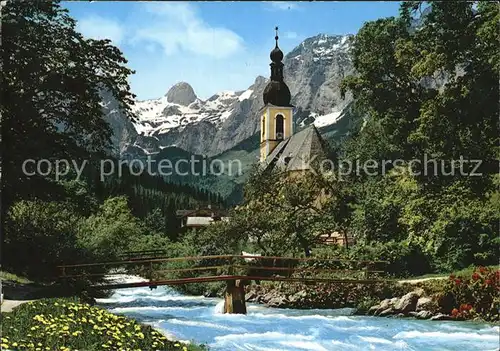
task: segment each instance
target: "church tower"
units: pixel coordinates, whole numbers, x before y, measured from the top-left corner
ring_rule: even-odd
[[[276,27],[276,34],[275,39],[276,43],[275,48],[270,52],[271,65],[271,80],[265,88],[263,93],[264,107],[260,110],[261,126],[260,161],[264,162],[269,154],[274,150],[279,143],[293,135],[293,107],[290,103],[291,97],[290,91],[284,81],[283,72],[283,53],[278,46],[278,27]]]

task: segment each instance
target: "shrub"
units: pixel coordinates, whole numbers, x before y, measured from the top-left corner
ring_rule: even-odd
[[[31,201],[22,200],[14,204],[9,210],[5,226],[5,241],[3,262],[6,268],[14,272],[39,279],[49,278],[56,274],[56,266],[63,263],[70,263],[78,260],[84,255],[84,251],[77,246],[76,230],[80,217],[73,211],[67,202],[45,202],[37,200]]]
[[[368,310],[373,306],[374,306],[380,302],[380,299],[372,296],[368,296],[361,298],[361,300],[357,302],[356,308],[356,314],[363,315],[367,314]]]
[[[499,319],[500,297],[499,298],[500,286],[500,270],[495,270],[485,267],[478,267],[471,275],[466,277],[450,275],[440,300],[447,303],[441,303],[442,308],[456,318],[467,319],[472,318],[478,315],[485,319],[494,321]]]
[[[333,257],[340,259],[359,261],[387,261],[388,263],[384,265],[380,264],[374,265],[371,269],[382,270],[390,275],[400,277],[404,277],[429,273],[431,269],[428,257],[415,245],[411,245],[405,241],[391,241],[386,243],[376,242],[360,242],[348,250],[343,247],[334,246],[326,248],[322,248],[314,249],[315,256],[320,258]]]

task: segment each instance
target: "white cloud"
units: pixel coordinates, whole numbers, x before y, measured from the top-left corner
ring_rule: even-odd
[[[129,78],[132,90],[141,99],[157,98],[165,94],[172,85],[180,81],[185,81],[191,84],[199,97],[205,99],[217,92],[225,90],[243,90],[253,83],[257,75],[269,76],[269,51],[273,48],[271,36],[268,44],[258,48],[253,47],[251,41],[247,46],[242,37],[226,27],[223,23],[209,23],[203,18],[203,14],[196,4],[181,2],[140,2],[132,4],[128,15],[118,22],[87,14],[79,19],[78,30],[88,37],[99,38],[107,37],[113,40],[114,45],[119,45],[128,61],[128,66],[137,72]]]
[[[171,86],[180,81],[188,82],[194,89],[198,97],[205,100],[217,92],[228,90],[236,91],[248,89],[258,75],[269,76],[269,48],[264,50],[247,50],[224,59],[194,55],[174,55],[167,57],[160,51],[155,54],[150,54],[144,50],[128,56],[130,65],[137,73],[131,76],[130,82],[134,93],[141,99],[157,98],[165,94]]]
[[[86,37],[94,39],[110,39],[115,45],[119,45],[123,40],[125,36],[125,31],[124,27],[114,20],[93,15],[82,19],[77,22],[77,30],[83,34]]]
[[[141,23],[136,29],[131,41],[132,44],[152,43],[160,45],[168,56],[181,52],[187,52],[214,58],[223,58],[231,56],[243,48],[243,39],[234,32],[225,28],[221,27],[212,26],[204,21],[198,14],[195,7],[190,3],[143,3],[143,9],[148,12],[150,21]]]
[[[284,38],[289,39],[296,39],[298,36],[299,35],[295,32],[285,32],[284,34]]]
[[[298,4],[292,2],[282,1],[268,1],[270,2],[266,2],[266,6],[270,9],[279,10],[294,10],[299,8]]]

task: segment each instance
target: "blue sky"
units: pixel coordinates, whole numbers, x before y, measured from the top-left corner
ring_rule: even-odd
[[[129,63],[129,67],[137,72],[130,79],[132,90],[140,100],[157,98],[165,94],[172,85],[182,80],[191,84],[199,97],[205,99],[219,91],[230,90],[236,91],[246,89],[258,75],[269,76],[269,53],[274,46],[274,28],[277,24],[280,29],[280,46],[285,53],[291,50],[306,38],[322,33],[331,34],[356,33],[366,21],[398,15],[399,2],[194,2],[147,1],[81,1],[77,2],[63,2],[62,5],[70,10],[70,15],[78,21],[78,30],[88,37],[97,38],[109,38],[122,50]]]

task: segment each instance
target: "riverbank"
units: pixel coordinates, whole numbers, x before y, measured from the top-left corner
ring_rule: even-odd
[[[127,350],[198,351],[207,350],[203,345],[188,344],[169,339],[151,326],[142,324],[131,318],[115,315],[102,308],[80,303],[74,298],[59,298],[57,299],[42,299],[25,303],[17,307],[11,312],[2,312],[2,341],[1,346],[3,350],[62,350],[66,351],[75,350],[95,351],[110,350]]]
[[[323,284],[311,285],[301,284],[293,285],[277,283],[265,283],[261,285],[251,285],[246,288],[245,301],[263,304],[269,307],[303,309],[326,308],[332,309],[339,308],[356,308],[356,314],[386,317],[410,317],[420,319],[443,320],[472,320],[499,323],[500,299],[499,295],[500,287],[499,283],[500,271],[485,267],[479,267],[475,270],[459,275],[451,275],[445,279],[441,277],[366,285],[354,284]]]
[[[245,298],[247,302],[263,304],[269,307],[280,308],[309,309],[321,309],[356,308],[363,304],[367,304],[389,298],[397,294],[403,294],[406,290],[406,286],[401,286],[394,283],[376,283],[368,285],[344,283],[340,284],[318,283],[313,285],[303,284],[269,283],[264,282],[260,285],[250,285],[246,287],[246,291]]]

